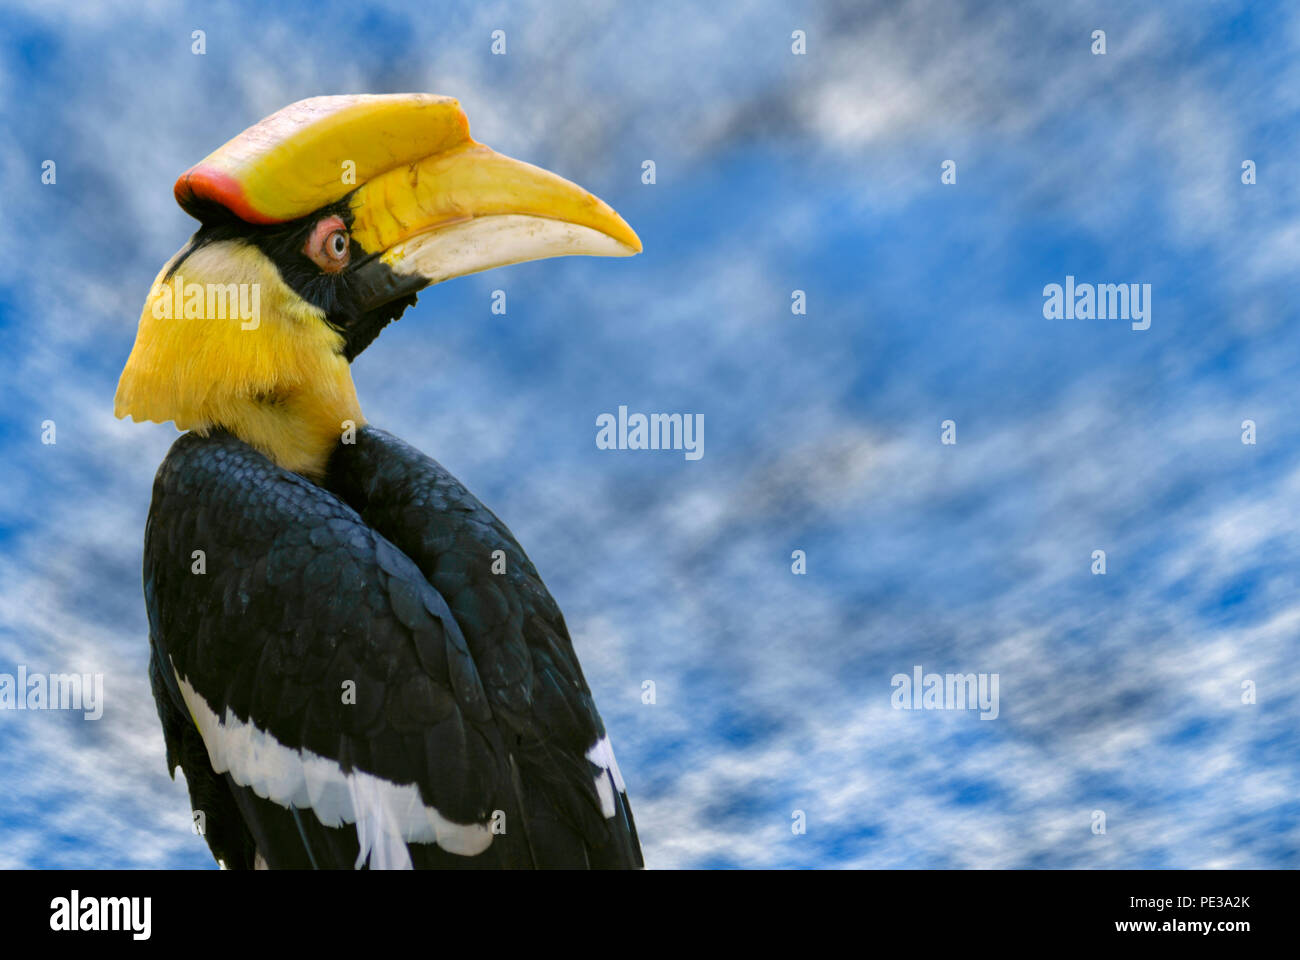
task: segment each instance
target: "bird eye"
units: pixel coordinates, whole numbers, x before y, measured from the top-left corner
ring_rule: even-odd
[[[323,271],[330,273],[339,272],[347,266],[350,258],[350,242],[346,226],[339,216],[330,216],[316,223],[303,248],[303,253]]]

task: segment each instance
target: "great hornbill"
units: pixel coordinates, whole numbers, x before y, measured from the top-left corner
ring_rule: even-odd
[[[607,204],[568,181],[475,143],[456,99],[413,94],[321,97],[293,103],[235,137],[178,178],[175,198],[202,226],[154,280],[115,398],[116,416],[175,424],[182,432],[157,473],[145,536],[143,578],[151,641],[150,678],[165,736],[167,770],[183,769],[198,823],[216,860],[229,868],[434,867],[637,867],[643,862],[622,778],[559,609],[511,531],[438,463],[363,420],[349,363],[430,284],[492,267],[569,253],[627,257],[642,250],[636,234]]]

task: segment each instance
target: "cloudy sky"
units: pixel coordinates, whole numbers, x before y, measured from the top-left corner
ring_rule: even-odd
[[[104,716],[0,710],[0,867],[215,867],[190,825],[184,782],[169,781],[147,675],[147,628],[140,588],[141,544],[152,478],[176,430],[113,420],[112,396],[150,280],[195,227],[170,196],[175,176],[234,134],[292,100],[324,94],[423,91],[459,97],[478,140],[575,180],[611,203],[639,231],[646,251],[634,260],[564,259],[517,266],[436,286],[356,362],[354,374],[367,418],[435,456],[511,526],[560,603],[618,751],[651,867],[1300,867],[1300,448],[1296,266],[1300,253],[1300,15],[1286,6],[1254,3],[965,5],[930,3],[543,4],[287,4],[208,11],[163,3],[0,3],[0,213],[0,324],[5,338],[0,513],[0,671],[102,673]],[[705,454],[597,450],[595,417],[618,409],[703,414]],[[1151,328],[1136,332],[1125,319],[1045,319],[1043,288],[1066,280],[1151,284]],[[998,674],[999,711],[893,709],[891,677],[924,672]],[[507,316],[491,314],[492,290],[508,292]],[[506,31],[507,55],[490,53],[492,31]]]

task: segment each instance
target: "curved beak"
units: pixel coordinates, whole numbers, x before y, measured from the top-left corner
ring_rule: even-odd
[[[630,256],[643,250],[637,234],[608,204],[573,183],[536,166],[509,158],[471,140],[386,172],[363,184],[351,196],[352,238],[364,253],[351,270],[351,286],[367,310],[415,292],[430,284],[508,264],[565,255]]]

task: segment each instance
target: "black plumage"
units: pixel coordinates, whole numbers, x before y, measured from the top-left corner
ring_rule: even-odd
[[[586,755],[604,732],[559,609],[508,528],[437,463],[384,432],[366,426],[335,450],[322,486],[281,468],[228,432],[181,436],[158,471],[145,541],[144,576],[152,646],[151,676],[166,739],[169,770],[181,765],[213,855],[231,868],[252,866],[256,849],[271,867],[352,867],[360,849],[354,826],[325,827],[312,809],[289,809],[214,771],[176,679],[179,673],[220,719],[250,724],[286,747],[331,759],[343,773],[365,772],[394,784],[416,784],[421,801],[455,823],[483,823],[503,814],[505,828],[479,856],[462,856],[425,842],[408,844],[416,867],[633,867],[643,865],[627,797],[615,790],[614,816],[605,815],[594,781],[600,770]],[[355,703],[344,702],[347,683],[355,684]],[[206,570],[194,572],[199,549]],[[491,572],[503,556],[505,572]]]

